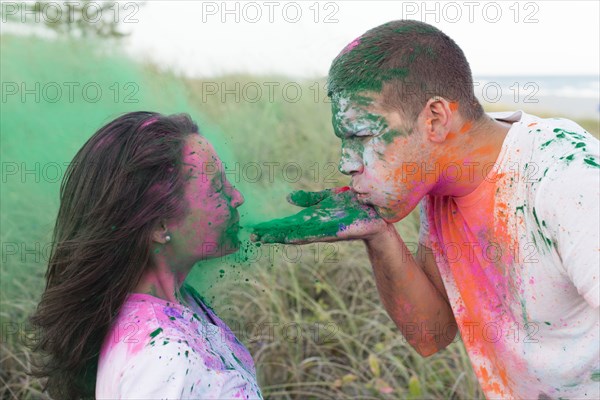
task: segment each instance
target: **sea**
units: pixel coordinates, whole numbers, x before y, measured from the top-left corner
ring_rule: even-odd
[[[577,119],[583,119],[600,120],[600,75],[565,75],[563,76],[482,76],[474,77],[474,86],[475,94],[487,110],[500,111],[522,110],[526,112],[542,114],[544,116],[563,117]]]

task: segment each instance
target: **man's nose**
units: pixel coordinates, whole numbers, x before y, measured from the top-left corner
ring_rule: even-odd
[[[341,157],[338,168],[341,173],[347,175],[353,175],[358,173],[362,173],[363,169],[363,163],[361,158],[356,152],[351,150],[343,149]]]

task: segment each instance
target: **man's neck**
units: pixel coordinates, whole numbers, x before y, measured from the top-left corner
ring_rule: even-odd
[[[438,183],[430,193],[434,195],[443,195],[457,197],[465,196],[473,192],[484,180],[499,156],[506,136],[511,127],[511,123],[495,120],[485,115],[466,131],[452,136],[447,146],[453,156],[452,169],[449,163],[440,163],[439,167],[444,169],[439,179]],[[459,171],[455,171],[458,164]],[[443,157],[447,159],[447,154]]]

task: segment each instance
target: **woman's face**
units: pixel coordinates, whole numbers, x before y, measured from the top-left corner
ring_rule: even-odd
[[[227,181],[222,164],[213,147],[206,139],[197,134],[193,134],[188,136],[183,152],[184,174],[189,177],[186,185],[184,198],[189,208],[187,216],[181,223],[168,225],[168,231],[172,239],[166,247],[167,251],[179,261],[189,261],[193,263],[200,260],[218,257],[233,253],[239,249],[238,233],[239,229],[239,215],[237,208],[244,203],[243,195]]]

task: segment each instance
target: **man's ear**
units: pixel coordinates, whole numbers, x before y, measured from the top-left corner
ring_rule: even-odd
[[[427,140],[437,143],[443,142],[447,137],[451,130],[455,107],[452,104],[442,97],[437,96],[428,100],[426,104],[421,111],[417,120],[419,130],[425,133]]]
[[[155,242],[164,244],[167,242],[165,238],[167,236],[168,232],[168,231],[165,220],[161,220],[157,228],[153,231],[152,236],[152,240]]]

